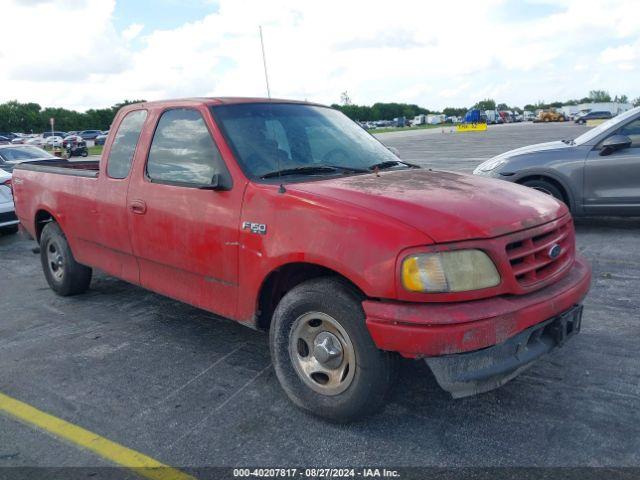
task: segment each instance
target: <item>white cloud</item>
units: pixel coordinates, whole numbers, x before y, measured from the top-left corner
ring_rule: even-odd
[[[347,90],[355,102],[404,101],[432,108],[469,105],[486,96],[511,104],[584,96],[591,88],[604,88],[615,94],[639,95],[640,75],[633,69],[638,59],[639,22],[633,20],[637,4],[632,0],[559,0],[552,3],[560,13],[510,22],[498,14],[508,0],[433,2],[413,0],[386,2],[325,0],[321,2],[300,2],[296,0],[221,0],[217,12],[173,29],[155,31],[152,24],[133,23],[119,33],[113,25],[114,0],[31,0],[29,4],[16,0],[3,7],[3,16],[13,19],[0,30],[0,57],[4,66],[0,73],[0,102],[12,98],[77,108],[108,106],[125,98],[159,99],[173,97],[211,95],[265,96],[265,87],[257,25],[263,25],[272,94],[278,97],[305,99],[327,103],[337,102],[342,91]],[[53,18],[65,18],[65,24],[83,25],[91,18],[87,28],[62,28]],[[624,75],[611,75],[611,64],[629,71]],[[577,68],[586,75],[574,74]]]
[[[139,23],[133,23],[122,32],[122,35],[125,40],[130,41],[136,38],[141,33],[144,28],[144,25]]]
[[[625,72],[630,72],[636,69],[637,65],[640,60],[640,39],[633,44],[626,44],[618,47],[605,49],[599,56],[600,61],[604,64],[614,64],[619,69]]]

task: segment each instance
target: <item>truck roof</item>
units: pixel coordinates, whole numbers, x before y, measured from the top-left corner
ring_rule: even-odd
[[[282,103],[301,104],[319,106],[326,106],[321,104],[311,102],[295,100],[258,97],[193,97],[187,98],[162,100],[143,102],[127,105],[123,108],[130,108],[136,106],[163,107],[193,105],[213,105],[232,104],[255,103]]]

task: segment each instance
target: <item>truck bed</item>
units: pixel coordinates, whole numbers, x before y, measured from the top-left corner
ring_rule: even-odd
[[[26,162],[15,165],[14,170],[24,170],[74,176],[96,178],[99,173],[99,160],[73,161],[61,160],[57,162],[47,161]]]

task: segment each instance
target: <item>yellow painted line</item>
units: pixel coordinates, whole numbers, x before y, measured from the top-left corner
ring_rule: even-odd
[[[37,427],[55,436],[68,441],[75,445],[90,451],[116,464],[134,471],[141,476],[154,480],[195,480],[192,476],[164,464],[148,456],[123,446],[85,429],[37,409],[27,404],[0,393],[0,412],[29,425]]]

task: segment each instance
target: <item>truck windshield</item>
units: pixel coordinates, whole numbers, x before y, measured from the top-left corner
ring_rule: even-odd
[[[377,140],[340,112],[330,108],[303,104],[249,103],[245,104],[222,105],[212,107],[213,114],[246,174],[252,179],[276,177],[278,172],[294,173],[298,176],[343,174],[367,171],[377,165],[392,165],[403,169],[408,167]]]

